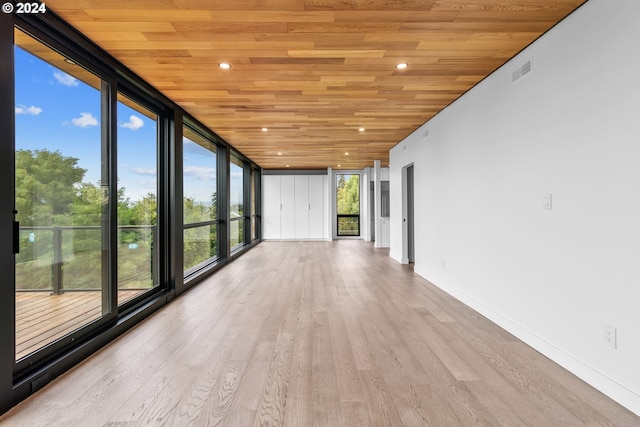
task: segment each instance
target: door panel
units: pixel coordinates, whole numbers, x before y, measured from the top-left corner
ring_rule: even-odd
[[[281,224],[280,220],[281,214],[280,189],[280,176],[268,175],[262,176],[263,194],[263,205],[264,211],[262,216],[263,224],[263,239],[280,239],[281,235]]]
[[[281,239],[295,239],[295,227],[294,223],[295,217],[295,209],[294,205],[295,201],[295,185],[294,176],[281,176],[280,196],[281,204]]]
[[[295,196],[295,239],[308,239],[309,237],[309,191],[309,176],[294,176]]]
[[[118,221],[118,305],[122,304],[158,285],[158,189],[158,118],[155,113],[119,92],[117,97],[118,127],[118,207],[117,211]]]
[[[324,227],[324,193],[323,176],[317,175],[318,176],[313,175],[309,177],[309,204],[310,208],[309,213],[309,238],[314,239],[320,239],[325,238]]]
[[[15,320],[16,360],[25,358],[56,343],[73,341],[80,331],[107,318],[114,310],[110,303],[109,244],[109,165],[102,111],[106,83],[74,62],[65,62],[65,58],[45,45],[16,29],[15,34],[15,201],[19,252],[15,257],[15,288],[16,316]]]

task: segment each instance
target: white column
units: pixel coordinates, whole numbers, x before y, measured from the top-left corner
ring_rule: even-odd
[[[374,213],[375,235],[375,239],[374,248],[382,248],[382,243],[380,238],[381,234],[381,183],[380,185],[381,177],[381,160],[375,160],[374,163],[373,173],[374,179]]]
[[[336,216],[336,195],[335,180],[333,174],[332,168],[328,166],[327,171],[327,183],[326,187],[327,203],[325,203],[326,209],[326,213],[325,217],[327,234],[326,233],[327,240],[332,241],[335,235],[334,225]]]

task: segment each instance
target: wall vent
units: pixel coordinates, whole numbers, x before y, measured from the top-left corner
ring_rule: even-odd
[[[515,82],[521,78],[525,75],[532,71],[532,58],[531,58],[521,66],[514,71],[513,70],[512,77],[512,82]]]

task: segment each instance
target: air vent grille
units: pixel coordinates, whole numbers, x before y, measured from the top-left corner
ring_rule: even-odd
[[[512,82],[515,82],[521,78],[525,75],[532,71],[532,59],[529,59],[528,61],[514,71],[513,70],[512,77]]]

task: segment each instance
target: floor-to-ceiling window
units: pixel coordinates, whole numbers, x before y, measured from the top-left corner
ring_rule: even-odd
[[[101,102],[103,79],[21,31],[15,29],[15,205],[19,224],[19,253],[15,255],[16,325],[16,359],[20,359],[44,348],[107,315],[114,308],[109,306],[108,261],[104,252],[108,242],[108,224],[104,219],[109,207],[109,162],[105,148],[107,143],[102,136],[103,127]]]
[[[183,126],[183,248],[184,270],[185,277],[197,271],[218,258],[218,227],[217,158],[216,147],[207,139],[187,126]]]
[[[229,195],[230,205],[229,221],[230,233],[230,247],[232,251],[244,245],[245,220],[244,197],[245,192],[244,179],[245,172],[243,162],[239,157],[232,154],[230,164],[230,191]]]
[[[251,241],[256,241],[259,237],[258,226],[259,210],[258,192],[259,174],[255,168],[251,168],[250,185],[251,213]]]
[[[259,237],[258,204],[260,177],[256,166],[235,150],[228,163],[230,146],[167,99],[69,28],[54,16],[43,19],[2,15],[11,24],[0,29],[0,86],[5,96],[0,97],[1,148],[0,169],[4,177],[0,185],[2,210],[16,220],[0,240],[2,271],[7,273],[6,285],[0,289],[0,312],[5,318],[0,324],[0,410],[31,393],[170,300],[172,294],[184,291],[187,280],[214,271],[203,267],[225,264],[230,252]],[[172,200],[182,190],[184,197]],[[2,224],[11,223],[5,214]]]
[[[336,192],[337,232],[337,236],[360,236],[360,174],[352,174],[338,173],[336,176]]]
[[[117,94],[117,174],[118,178],[117,199],[117,213],[118,235],[117,239],[118,287],[118,303],[121,304],[158,285],[158,133],[158,119],[157,114],[121,93]]]

